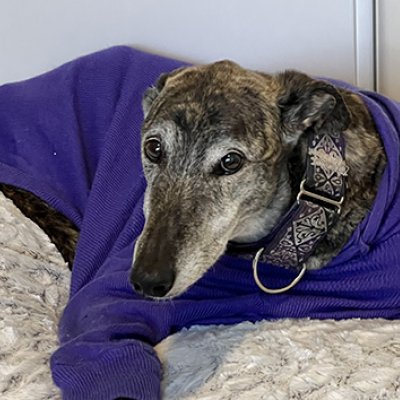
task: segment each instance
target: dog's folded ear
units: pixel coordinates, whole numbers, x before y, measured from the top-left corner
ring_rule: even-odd
[[[145,118],[146,117],[154,101],[158,96],[165,85],[167,79],[169,75],[168,73],[165,73],[161,74],[157,81],[155,85],[150,87],[146,89],[143,96],[142,105],[142,106]]]
[[[333,131],[341,131],[346,130],[350,122],[350,116],[346,106],[341,95],[335,87],[327,82],[313,79],[306,75],[295,71],[285,71],[276,77],[282,89],[281,93],[278,99],[278,105],[281,114],[282,134],[283,140],[289,144],[295,145],[303,132],[309,128],[320,129],[325,129]]]
[[[162,73],[159,77],[155,85],[150,87],[146,89],[143,96],[142,105],[144,116],[146,117],[154,101],[159,95],[166,84],[168,79],[173,76],[182,71],[185,67],[180,68],[176,69],[169,73]]]

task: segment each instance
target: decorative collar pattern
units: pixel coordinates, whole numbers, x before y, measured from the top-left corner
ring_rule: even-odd
[[[340,213],[345,194],[345,178],[348,172],[348,168],[345,162],[345,145],[342,133],[314,132],[310,134],[308,141],[308,149],[305,172],[296,201],[269,235],[257,242],[241,244],[230,242],[228,246],[228,251],[241,252],[257,252],[253,265],[255,280],[261,289],[269,293],[280,293],[289,289],[293,284],[281,289],[268,289],[259,282],[257,271],[259,258],[264,262],[288,268],[295,268],[300,270],[300,274],[295,280],[303,276],[307,268],[307,261],[317,246],[326,236],[328,232],[336,222]]]

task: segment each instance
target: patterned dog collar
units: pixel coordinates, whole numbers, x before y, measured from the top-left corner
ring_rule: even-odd
[[[256,283],[264,291],[272,294],[281,293],[290,289],[301,280],[307,268],[306,263],[316,248],[336,222],[340,214],[345,192],[345,180],[348,170],[344,157],[345,148],[343,134],[314,132],[308,138],[308,149],[305,174],[300,186],[296,201],[269,235],[259,241],[251,243],[228,243],[228,251],[237,252],[257,252],[253,262],[253,270]],[[264,262],[288,268],[296,268],[301,272],[287,287],[276,289],[270,289],[264,286],[258,276],[258,263],[259,259]]]

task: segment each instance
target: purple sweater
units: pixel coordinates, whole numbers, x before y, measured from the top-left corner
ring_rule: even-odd
[[[22,187],[35,193],[74,221],[82,229],[72,276],[71,296],[60,323],[60,346],[50,360],[54,381],[61,389],[65,400],[109,400],[124,396],[140,400],[160,399],[161,365],[153,349],[154,345],[171,333],[194,324],[230,324],[242,321],[279,318],[334,318],[371,317],[398,318],[400,314],[400,221],[399,155],[400,105],[375,93],[359,92],[372,114],[386,149],[388,161],[373,208],[356,230],[341,254],[322,270],[308,272],[302,282],[287,293],[275,296],[262,293],[254,283],[250,261],[224,255],[204,277],[184,294],[171,302],[143,300],[134,293],[128,281],[133,245],[143,226],[142,202],[145,185],[140,162],[140,126],[142,121],[141,100],[144,89],[153,83],[160,73],[179,67],[182,63],[137,51],[126,47],[116,47],[81,58],[33,79],[0,87],[0,181]],[[294,277],[292,272],[269,265],[259,265],[260,276],[272,286],[283,286]]]

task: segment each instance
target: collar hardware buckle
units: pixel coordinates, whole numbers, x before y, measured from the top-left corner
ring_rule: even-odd
[[[336,209],[337,214],[340,214],[342,209],[342,205],[344,200],[344,196],[341,197],[340,200],[334,200],[324,196],[318,194],[307,190],[305,189],[305,185],[306,179],[303,179],[300,185],[300,190],[297,196],[297,203],[299,203],[303,196],[305,196],[311,199],[317,200],[317,201],[321,202],[323,207],[327,207],[325,206],[322,204],[326,203],[324,204],[328,205],[327,208],[334,206]]]

